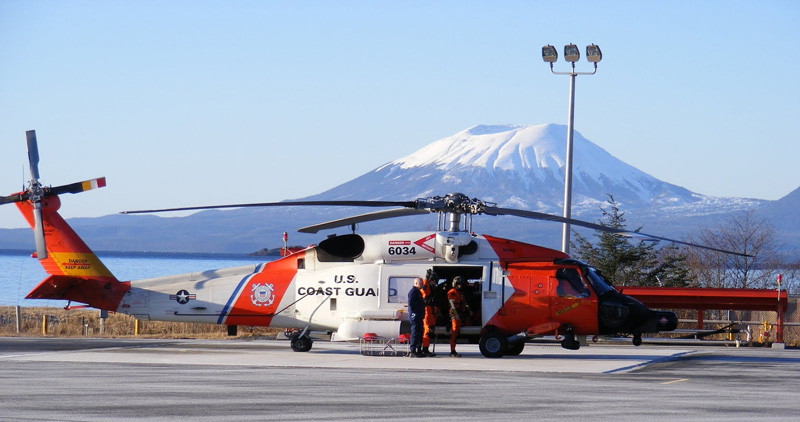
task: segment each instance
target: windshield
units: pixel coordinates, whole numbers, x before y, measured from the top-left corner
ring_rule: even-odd
[[[586,266],[587,267],[583,267],[585,274],[590,281],[597,295],[600,296],[606,293],[615,289],[611,283],[609,282],[599,274],[598,274],[594,268]]]

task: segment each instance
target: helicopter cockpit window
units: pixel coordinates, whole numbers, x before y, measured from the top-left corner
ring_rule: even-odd
[[[609,291],[615,290],[613,286],[600,274],[592,267],[586,267],[584,269],[589,280],[591,280],[592,284],[597,295],[600,296]]]
[[[388,285],[388,303],[407,303],[408,299],[408,294],[412,287],[416,276],[399,276],[395,277],[390,277]]]
[[[561,268],[556,271],[556,277],[558,281],[556,292],[559,297],[574,297],[578,298],[591,296],[590,291],[577,269],[573,268]]]

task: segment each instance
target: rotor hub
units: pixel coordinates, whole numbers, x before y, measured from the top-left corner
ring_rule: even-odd
[[[444,196],[437,196],[425,198],[421,198],[417,200],[417,208],[430,210],[432,212],[437,212],[451,214],[467,214],[472,215],[484,213],[487,205],[495,206],[495,204],[485,202],[476,198],[470,198],[466,195],[457,192],[448,194]]]

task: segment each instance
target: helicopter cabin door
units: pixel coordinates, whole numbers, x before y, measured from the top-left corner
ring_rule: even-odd
[[[593,332],[597,330],[596,324],[598,312],[597,299],[586,280],[576,268],[562,267],[556,269],[549,279],[551,302],[551,319],[560,323],[572,325],[577,332]]]
[[[489,319],[493,317],[503,305],[509,296],[513,293],[513,289],[508,282],[507,277],[508,272],[503,269],[497,262],[493,262],[490,267],[489,272],[489,279],[483,284],[482,299],[482,326],[486,325]]]

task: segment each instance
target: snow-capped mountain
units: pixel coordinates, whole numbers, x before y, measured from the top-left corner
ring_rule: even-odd
[[[456,191],[504,206],[560,214],[563,207],[566,126],[547,124],[530,126],[496,125],[478,125],[436,141],[411,154],[381,166],[363,176],[308,199],[372,199],[391,200],[412,199],[445,194]],[[707,197],[657,179],[619,160],[576,132],[574,136],[573,159],[573,216],[595,214],[611,195],[626,209],[653,216],[660,214],[713,214],[756,207],[763,201],[734,198]]]

